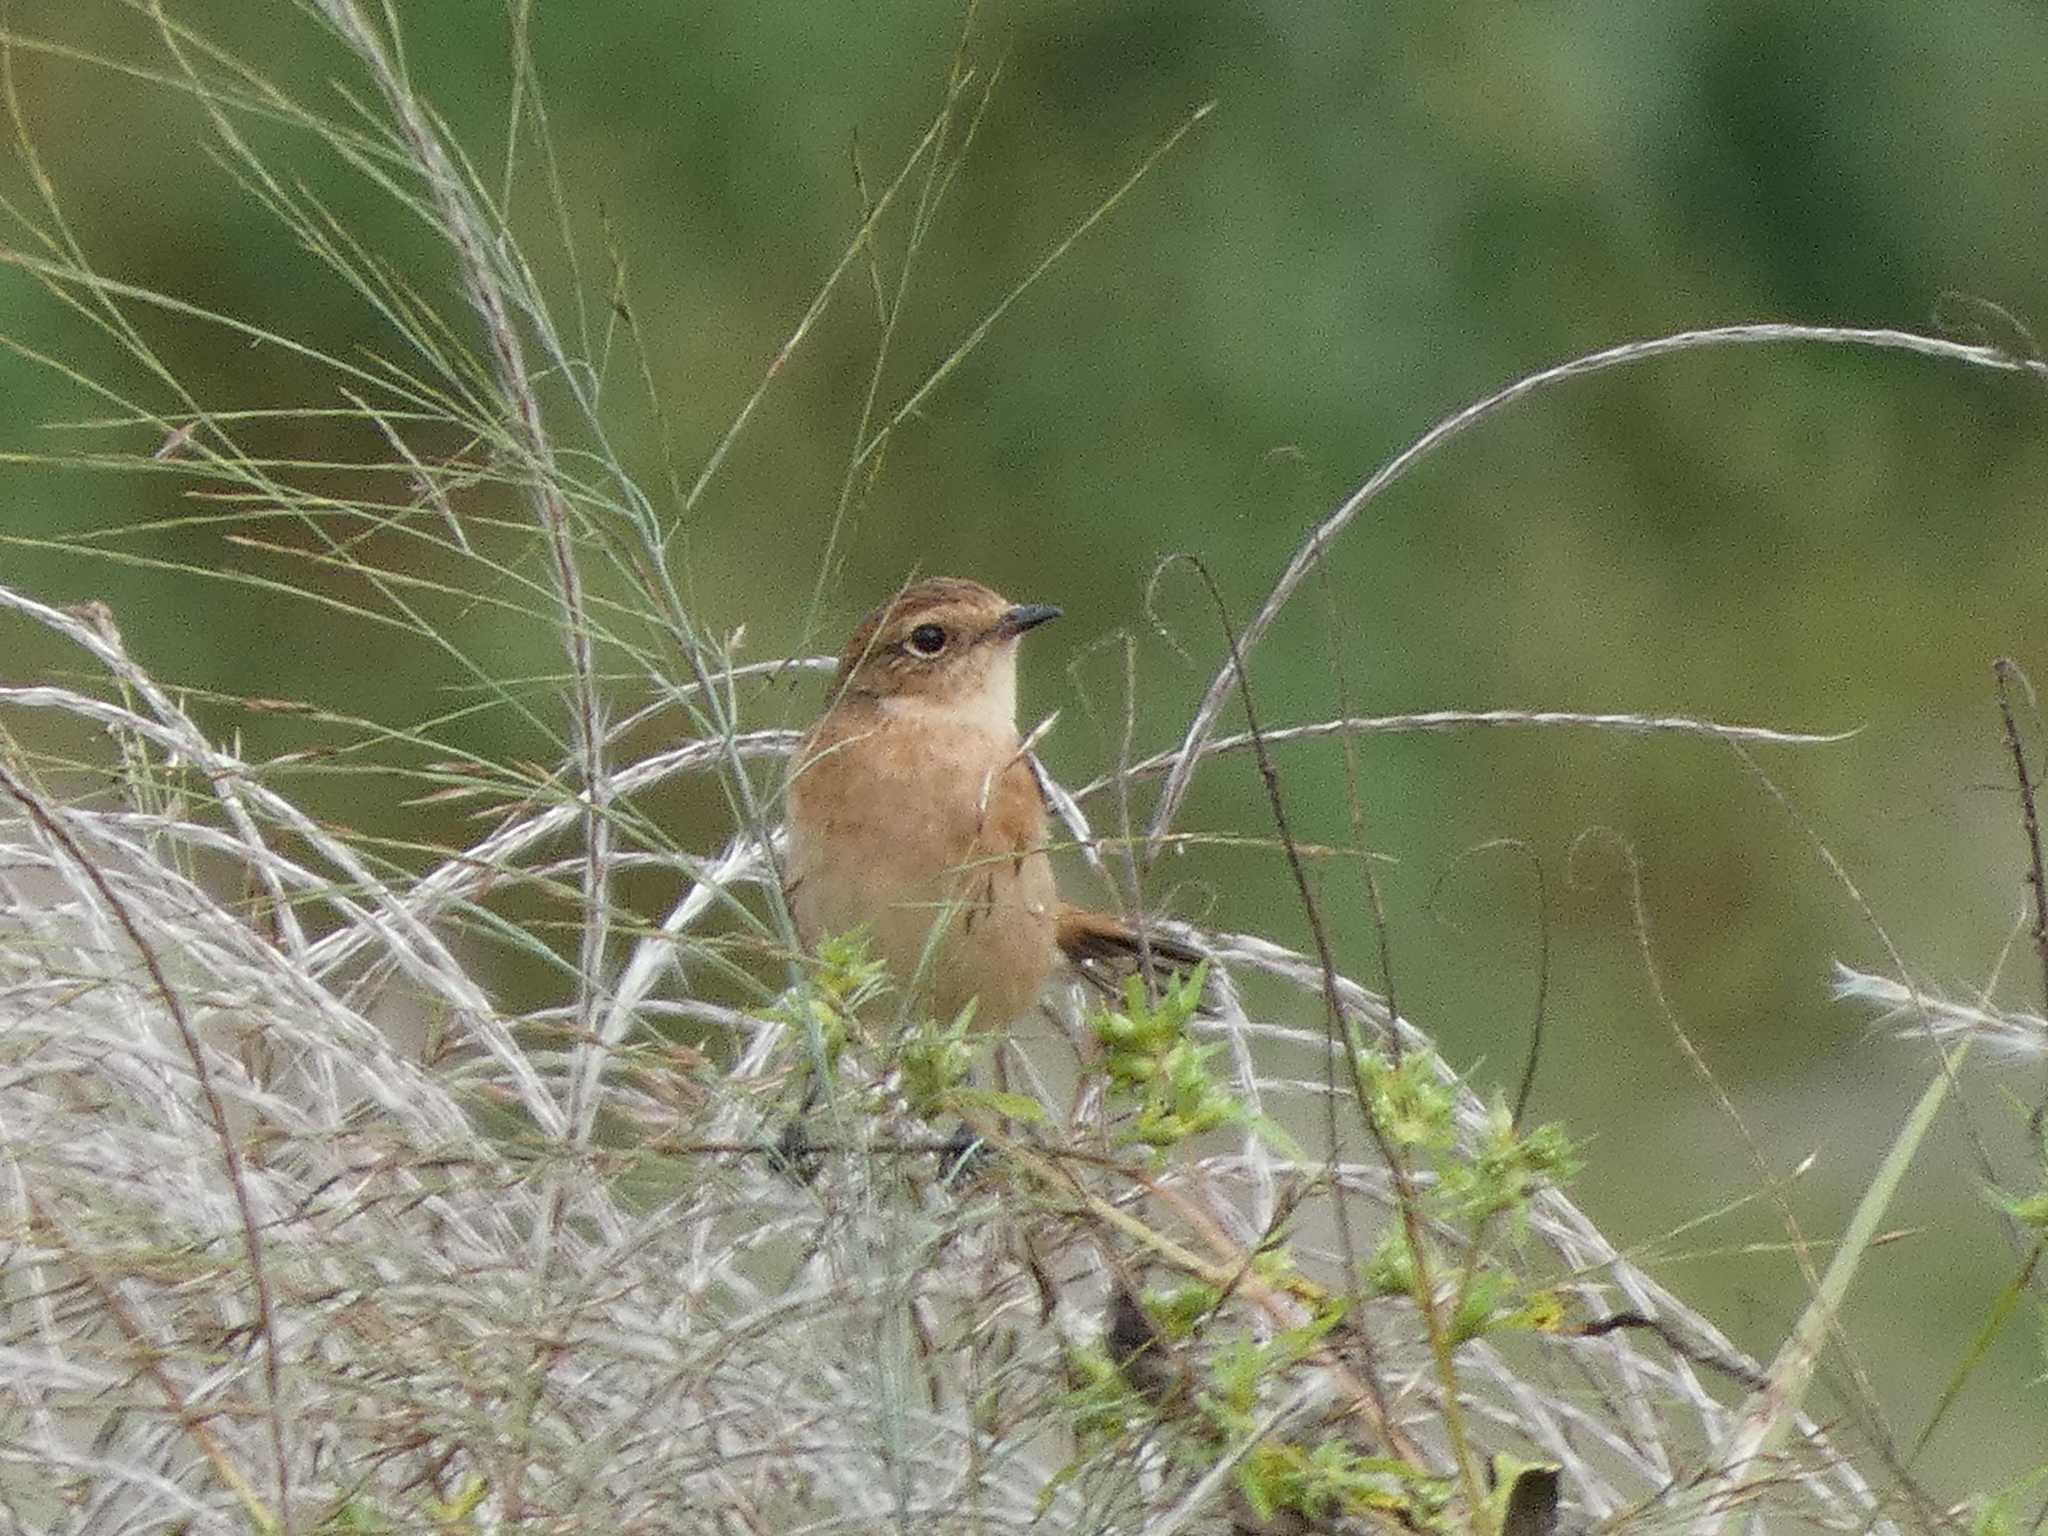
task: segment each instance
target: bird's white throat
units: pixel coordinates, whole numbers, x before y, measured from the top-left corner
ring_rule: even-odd
[[[977,688],[960,688],[943,697],[915,694],[886,695],[879,701],[882,711],[898,718],[972,727],[998,736],[1016,734],[1017,688],[1017,669],[1014,649],[992,656]]]

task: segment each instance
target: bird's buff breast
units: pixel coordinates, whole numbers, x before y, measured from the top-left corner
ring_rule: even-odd
[[[1054,958],[1055,887],[1044,847],[1045,821],[1041,797],[1015,733],[876,714],[856,726],[806,742],[789,790],[788,898],[803,944],[866,926],[872,951],[919,1008],[948,1021],[974,997],[982,1025],[1004,1024],[1029,1009],[1046,982]]]

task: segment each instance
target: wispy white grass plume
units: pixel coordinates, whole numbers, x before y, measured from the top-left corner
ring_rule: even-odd
[[[1965,1040],[1981,1044],[2004,1059],[2036,1059],[2048,1054],[2048,1021],[2032,1012],[1996,1008],[1985,1002],[1963,1003],[1929,990],[1912,988],[1892,978],[1865,972],[1836,962],[1832,987],[1836,998],[1873,1008],[1877,1022],[1895,1027],[1900,1038],[1926,1040],[1929,1036],[1947,1043]]]

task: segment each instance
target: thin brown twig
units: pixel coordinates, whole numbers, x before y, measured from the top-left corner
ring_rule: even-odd
[[[2028,865],[2024,880],[2029,888],[2033,915],[2032,934],[2034,948],[2042,969],[2042,993],[2044,1009],[2048,1009],[2048,876],[2044,876],[2043,840],[2034,786],[2011,698],[2013,680],[2027,681],[2013,659],[2000,657],[1992,663],[2005,744],[2013,760],[2014,779],[2019,793],[2023,828],[2028,844]],[[2037,1133],[2043,1117],[2048,1115],[2048,1097],[2033,1112]]]
[[[1383,1392],[1376,1340],[1363,1324],[1364,1279],[1351,1217],[1351,1202],[1345,1199],[1335,1174],[1342,1153],[1338,1109],[1341,1098],[1337,1088],[1338,1052],[1331,1050],[1324,1055],[1325,1115],[1329,1144],[1328,1174],[1336,1194],[1334,1206],[1342,1256],[1351,1285],[1351,1303],[1359,1322],[1355,1330],[1361,1344],[1366,1376],[1376,1392]],[[1370,920],[1377,949],[1385,999],[1391,1016],[1398,1016],[1390,927],[1366,838],[1363,795],[1360,785],[1357,736],[1347,730],[1340,737],[1353,845],[1366,887]],[[1331,648],[1338,706],[1342,717],[1350,718],[1349,677],[1341,659],[1346,652],[1340,637],[1333,636]],[[1339,622],[1339,610],[1325,571],[1326,620],[1334,632]],[[1346,1067],[1351,1067],[1348,1050],[1345,1054]],[[1392,1050],[1400,1051],[1397,1039]]]
[[[1276,768],[1259,731],[1255,702],[1241,660],[1238,636],[1219,588],[1200,557],[1186,553],[1170,558],[1190,564],[1206,588],[1233,659],[1232,670],[1272,816],[1311,931],[1322,978],[1327,1027],[1333,1040],[1345,1041],[1347,1063],[1363,1121],[1390,1173],[1414,1276],[1413,1295],[1439,1376],[1440,1408],[1462,1489],[1472,1511],[1480,1507],[1480,1485],[1465,1427],[1447,1323],[1438,1308],[1417,1191],[1411,1171],[1374,1112],[1355,1059],[1363,1044],[1353,1037],[1339,995],[1336,963],[1320,909],[1288,821]]]

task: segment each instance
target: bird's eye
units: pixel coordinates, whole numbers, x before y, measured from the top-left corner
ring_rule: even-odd
[[[909,648],[920,656],[933,657],[943,651],[947,643],[947,634],[942,626],[935,624],[924,624],[912,629],[909,638]]]

